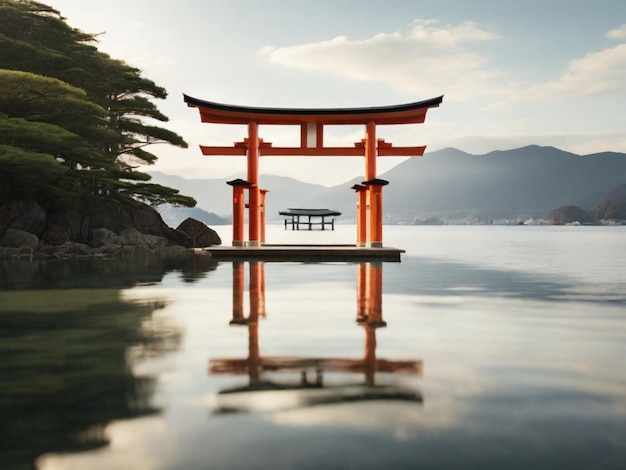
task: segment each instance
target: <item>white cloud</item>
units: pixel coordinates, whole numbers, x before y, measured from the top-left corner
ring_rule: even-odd
[[[415,25],[411,31],[409,37],[426,42],[443,45],[457,45],[463,42],[488,41],[499,38],[497,34],[481,30],[475,26],[472,22],[465,22],[458,26],[450,26],[438,28],[439,24],[438,20],[415,20]]]
[[[467,48],[470,43],[489,41],[498,38],[496,34],[482,30],[469,21],[456,26],[442,25],[436,20],[415,21],[410,33],[403,35],[399,33],[381,33],[362,40],[351,40],[343,35],[326,41],[285,47],[263,47],[259,53],[270,63],[305,70],[315,70],[333,73],[354,80],[383,82],[399,90],[422,96],[445,94],[447,99],[466,99],[481,95],[492,90],[496,72],[489,68],[489,58]]]
[[[569,62],[561,75],[557,80],[529,88],[530,95],[536,94],[536,98],[542,99],[551,97],[556,98],[569,98],[626,92],[626,80],[626,43],[597,52],[590,53],[581,58]]]
[[[601,95],[626,91],[626,43],[591,53],[567,63],[557,79],[543,83],[507,83],[503,81],[504,75],[490,64],[490,57],[476,51],[474,44],[498,39],[498,35],[480,28],[470,22],[454,25],[442,25],[436,20],[417,20],[408,34],[394,33],[381,33],[362,40],[352,40],[345,36],[338,36],[330,40],[293,46],[261,48],[260,53],[269,63],[299,69],[332,73],[353,80],[382,82],[402,91],[421,96],[445,95],[448,102],[489,96],[503,98],[502,104],[523,100],[544,100]],[[607,36],[614,39],[626,39],[626,24],[608,32]]]
[[[614,29],[607,32],[606,35],[608,38],[617,40],[626,39],[626,24],[624,24],[619,27]]]

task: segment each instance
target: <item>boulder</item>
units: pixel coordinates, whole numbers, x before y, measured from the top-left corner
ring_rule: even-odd
[[[44,243],[48,245],[55,246],[62,245],[70,240],[70,235],[69,231],[65,228],[59,225],[50,225],[47,229],[42,235],[41,239]]]
[[[47,224],[47,215],[44,209],[34,200],[29,200],[25,201],[19,201],[22,203],[21,212],[10,224],[10,228],[20,230],[41,236]]]
[[[89,241],[89,245],[93,247],[99,248],[106,245],[118,245],[120,244],[118,235],[111,231],[105,228],[96,228],[93,232]]]
[[[10,202],[0,206],[0,237],[2,237],[7,229],[11,228],[32,233],[38,236],[42,233],[46,226],[46,213],[42,207],[34,200],[20,200]]]
[[[143,248],[148,248],[148,249],[165,247],[168,243],[166,238],[141,232],[136,229],[130,228],[121,231],[117,243],[121,245],[131,245]]]
[[[36,250],[39,248],[39,238],[34,234],[21,230],[10,228],[6,230],[0,242],[0,246],[11,247],[15,248],[26,247]]]
[[[97,248],[97,253],[102,256],[106,258],[113,258],[119,255],[121,250],[121,245],[110,244],[106,244]]]
[[[49,212],[48,220],[49,222],[49,229],[45,232],[48,232],[53,225],[55,227],[54,232],[46,236],[46,239],[50,238],[54,241],[58,239],[61,243],[51,243],[58,244],[68,241],[77,241],[85,244],[89,238],[89,217],[85,217],[78,211],[70,209],[66,209],[61,212]]]
[[[188,235],[192,240],[192,247],[206,247],[216,245],[221,245],[222,242],[218,234],[212,229],[202,222],[192,218],[186,218],[176,229],[176,231],[182,232]]]

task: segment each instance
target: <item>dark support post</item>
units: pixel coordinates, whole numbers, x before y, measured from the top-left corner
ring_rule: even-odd
[[[263,245],[265,242],[266,226],[265,228],[266,222],[266,194],[270,191],[266,189],[260,189],[260,240]]]
[[[367,231],[367,187],[362,185],[355,184],[351,187],[357,192],[356,220],[357,230],[357,238],[356,247],[366,247]]]

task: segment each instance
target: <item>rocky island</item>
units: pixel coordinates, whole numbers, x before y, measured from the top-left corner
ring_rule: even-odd
[[[33,259],[100,258],[147,254],[157,251],[161,253],[182,255],[188,253],[189,249],[221,244],[219,235],[200,221],[188,218],[175,229],[165,224],[155,208],[140,203],[122,204],[97,198],[87,198],[79,201],[55,200],[47,204],[41,204],[34,199],[14,201],[0,206],[0,260],[24,258]]]

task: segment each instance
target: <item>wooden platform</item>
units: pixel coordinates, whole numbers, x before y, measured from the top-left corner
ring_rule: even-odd
[[[315,261],[376,261],[401,262],[401,255],[406,250],[388,247],[375,248],[357,247],[353,245],[265,245],[258,247],[237,247],[220,245],[200,249],[209,253],[217,260],[252,260],[275,261],[300,261],[304,262]]]

